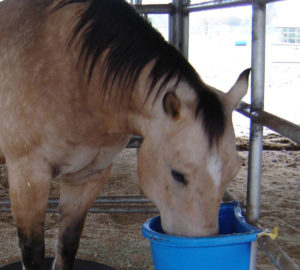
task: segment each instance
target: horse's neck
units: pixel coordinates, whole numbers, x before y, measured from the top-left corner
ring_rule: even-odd
[[[62,74],[69,73],[72,78],[79,78],[74,86],[76,89],[80,83],[78,95],[88,99],[88,109],[96,115],[103,126],[103,130],[107,130],[108,133],[132,134],[140,135],[144,135],[144,125],[153,115],[155,111],[153,105],[153,98],[151,95],[146,103],[147,92],[151,84],[150,74],[154,63],[153,61],[146,65],[140,73],[136,82],[127,89],[122,83],[118,81],[118,76],[115,80],[113,75],[107,80],[105,67],[107,66],[106,59],[108,51],[104,51],[99,58],[91,76],[91,80],[86,85],[90,60],[83,71],[82,61],[79,65],[75,67],[73,59],[77,59],[80,54],[81,47],[77,45],[78,40],[75,40],[74,44],[70,46],[67,53],[62,52],[61,48],[67,42],[73,28],[74,18],[74,13],[83,8],[74,4],[65,9],[61,9],[52,14],[48,18],[48,31],[54,36],[55,44],[51,44],[51,49],[56,54],[62,54],[61,58],[66,64],[61,66],[65,67]],[[70,82],[75,81],[70,78]],[[111,83],[113,79],[115,84]],[[61,31],[56,31],[57,28]],[[77,100],[82,103],[82,100]]]
[[[131,134],[143,136],[144,134],[144,128],[145,123],[151,119],[151,108],[150,110],[145,106],[144,108],[142,103],[136,97],[131,99],[128,103],[119,104],[117,100],[110,100],[109,102],[99,103],[97,110],[101,123],[107,132],[111,134]]]
[[[156,104],[153,104],[153,98],[151,95],[147,100],[147,92],[151,82],[149,79],[149,68],[145,67],[141,73],[137,81],[134,85],[134,89],[123,89],[119,87],[118,80],[113,86],[104,84],[104,77],[97,74],[103,74],[102,65],[100,64],[95,70],[87,92],[89,93],[88,101],[90,110],[96,113],[101,121],[103,126],[109,133],[132,134],[144,136],[144,124],[151,120],[156,111]]]

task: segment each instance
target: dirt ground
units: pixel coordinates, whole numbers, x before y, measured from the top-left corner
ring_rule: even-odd
[[[259,222],[262,227],[271,229],[275,226],[279,226],[279,235],[277,241],[296,262],[300,265],[300,169],[300,153],[299,145],[292,144],[287,140],[271,134],[265,141],[265,149],[263,156],[261,195],[261,217]],[[153,269],[150,248],[148,242],[141,236],[141,226],[145,220],[154,214],[97,214],[89,213],[77,257],[109,265],[119,270],[148,270]],[[137,184],[136,167],[136,149],[125,149],[116,160],[111,180],[100,195],[141,195]],[[16,261],[19,257],[14,221],[10,213],[0,213],[0,266]],[[233,196],[245,206],[246,194],[247,164],[248,152],[244,151],[249,146],[246,138],[239,138],[238,146],[243,165],[241,170],[232,182],[228,189]],[[46,219],[46,236],[47,256],[53,256],[58,217],[57,213],[48,213]],[[258,265],[256,269],[263,270],[276,269],[262,251],[259,251]],[[8,187],[4,167],[0,181],[0,200],[7,199],[7,191]],[[53,182],[51,190],[51,197],[58,197],[58,182]]]

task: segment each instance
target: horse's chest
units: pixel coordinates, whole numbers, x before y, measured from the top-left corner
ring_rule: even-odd
[[[95,160],[98,155],[99,157],[99,152],[100,150],[96,148],[95,149],[86,147],[77,147],[74,149],[72,149],[71,153],[66,156],[59,166],[59,170],[60,174],[59,176],[64,176],[72,174],[76,174],[77,172],[85,170],[89,167],[99,167],[99,169],[102,167],[101,164],[107,158],[104,156],[101,158],[104,160],[98,160],[100,161],[96,162],[100,164],[96,164]]]
[[[76,181],[84,179],[93,174],[107,167],[112,164],[114,157],[126,146],[127,138],[124,142],[117,144],[113,146],[104,146],[100,148],[92,148],[84,146],[79,146],[74,149],[58,164],[53,167],[53,171],[54,177],[67,179]]]

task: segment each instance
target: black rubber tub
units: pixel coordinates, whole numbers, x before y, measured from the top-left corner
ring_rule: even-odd
[[[109,267],[109,266],[93,262],[91,262],[84,260],[76,260],[74,265],[73,270],[116,270],[115,268]],[[16,262],[0,268],[0,270],[20,270],[22,269],[22,265],[21,262]],[[51,269],[53,258],[46,258],[41,268],[41,270],[51,270]]]

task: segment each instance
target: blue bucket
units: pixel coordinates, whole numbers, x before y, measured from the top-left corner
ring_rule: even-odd
[[[220,235],[213,237],[183,237],[168,235],[163,233],[159,216],[151,218],[143,225],[142,230],[144,237],[149,240],[151,244],[153,261],[155,270],[214,270],[218,269],[227,270],[244,270],[249,269],[250,261],[250,254],[251,242],[255,241],[260,230],[248,224],[243,216],[238,202],[233,202],[221,205],[219,213],[219,225]]]

